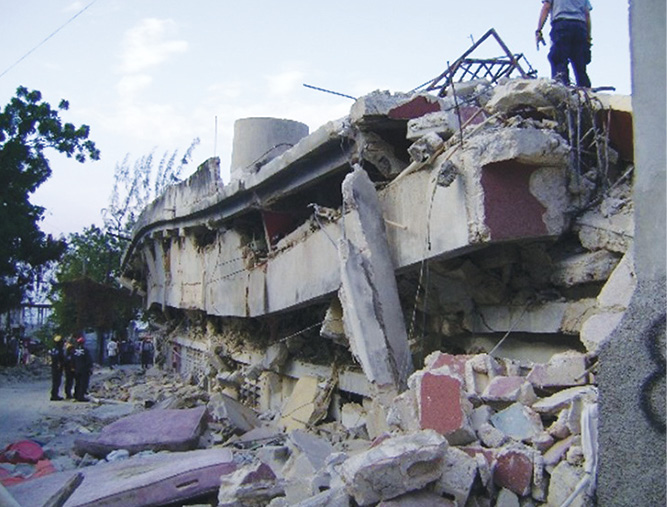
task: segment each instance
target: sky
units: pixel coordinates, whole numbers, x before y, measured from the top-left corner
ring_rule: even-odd
[[[303,87],[307,84],[358,97],[376,90],[407,92],[437,76],[491,28],[495,29],[513,53],[522,53],[541,78],[550,76],[546,47],[536,51],[534,40],[541,0],[468,0],[464,2],[425,0],[343,0],[323,2],[301,0],[232,2],[223,0],[0,0],[0,108],[9,102],[19,85],[39,91],[54,108],[64,98],[71,107],[61,115],[64,121],[90,126],[90,137],[101,151],[101,160],[80,164],[55,152],[49,157],[54,175],[31,196],[31,201],[47,209],[40,228],[58,238],[102,222],[101,210],[109,205],[115,167],[128,155],[131,162],[149,153],[184,152],[196,137],[201,141],[182,176],[186,177],[210,156],[220,156],[223,182],[229,182],[234,120],[250,117],[286,118],[306,123],[312,132],[328,121],[347,115],[353,100]],[[631,94],[628,13],[628,0],[592,0],[593,61],[588,68],[593,86],[613,86],[619,94]],[[502,56],[500,47],[488,41],[480,48],[482,57]]]

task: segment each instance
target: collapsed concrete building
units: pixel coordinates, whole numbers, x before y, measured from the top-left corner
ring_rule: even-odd
[[[222,184],[218,159],[209,159],[187,181],[170,188],[141,214],[123,262],[124,284],[145,297],[147,307],[161,309],[166,321],[158,345],[162,363],[273,418],[285,430],[313,428],[321,421],[338,421],[345,429],[373,439],[390,432],[409,435],[434,430],[432,462],[457,471],[401,479],[408,485],[384,491],[353,477],[372,461],[342,466],[348,493],[362,506],[426,487],[459,504],[510,496],[558,505],[574,494],[579,503],[594,496],[597,453],[597,394],[595,377],[598,353],[622,318],[634,289],[632,176],[633,172],[632,117],[628,98],[570,89],[543,79],[509,79],[494,87],[484,80],[458,84],[441,97],[426,93],[396,94],[376,92],[357,100],[346,118],[328,123],[309,135],[306,126],[294,121],[260,118],[237,121],[231,183]]]

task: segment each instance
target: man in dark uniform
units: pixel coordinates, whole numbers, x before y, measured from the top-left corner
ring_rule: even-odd
[[[62,337],[59,334],[54,337],[54,346],[48,351],[51,359],[51,369],[52,377],[51,394],[50,401],[58,401],[63,399],[59,394],[60,387],[61,383],[65,357],[64,354]]]
[[[65,385],[64,389],[66,399],[72,399],[75,376],[74,365],[74,355],[75,347],[72,338],[68,338],[66,345],[65,343],[64,360]]]
[[[574,71],[577,86],[591,88],[591,83],[585,67],[591,62],[591,19],[590,12],[592,8],[589,0],[542,0],[542,8],[540,12],[536,34],[536,41],[539,50],[540,42],[544,43],[542,29],[548,16],[551,15],[551,30],[550,35],[552,43],[548,56],[551,66],[552,78],[569,86],[569,77],[568,64],[571,63]]]
[[[77,345],[73,354],[74,358],[75,380],[75,401],[90,401],[86,397],[90,376],[92,372],[92,357],[85,345],[85,338],[81,335],[77,340]]]

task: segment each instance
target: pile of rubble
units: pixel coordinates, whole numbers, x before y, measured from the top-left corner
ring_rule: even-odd
[[[251,446],[257,449],[243,451],[253,459],[230,476],[224,477],[219,497],[220,505],[260,505],[272,500],[271,505],[373,505],[484,505],[559,505],[576,493],[578,505],[585,505],[587,496],[594,491],[596,447],[597,389],[589,383],[591,376],[585,355],[573,352],[556,355],[546,364],[497,359],[485,354],[469,356],[434,353],[427,359],[425,368],[410,377],[409,388],[385,408],[378,404],[344,404],[342,424],[326,423],[309,433],[302,429],[294,429],[285,435],[257,430],[232,441],[238,447]],[[373,435],[372,441],[354,435]]]

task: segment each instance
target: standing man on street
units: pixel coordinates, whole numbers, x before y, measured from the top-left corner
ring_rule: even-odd
[[[542,8],[540,12],[536,34],[536,43],[539,50],[539,43],[545,44],[542,33],[542,29],[546,22],[547,16],[551,14],[551,30],[550,35],[552,44],[548,56],[551,67],[552,78],[566,85],[570,84],[569,78],[568,63],[572,63],[577,86],[587,88],[591,88],[591,83],[586,71],[586,66],[591,60],[591,21],[590,12],[592,8],[589,0],[542,0]]]
[[[114,339],[110,338],[107,344],[107,355],[109,367],[113,369],[114,364],[119,364],[117,363],[118,353],[118,344]]]
[[[52,383],[51,388],[51,394],[50,401],[58,401],[63,399],[59,394],[65,360],[64,349],[64,344],[60,335],[56,335],[53,340],[54,344],[53,346],[49,351],[51,362]]]
[[[65,387],[64,387],[66,399],[72,399],[73,395],[72,396],[75,377],[74,362],[74,357],[75,345],[71,336],[65,344],[64,359]]]
[[[85,338],[81,335],[77,340],[77,345],[74,351],[75,383],[75,401],[90,401],[86,397],[90,376],[92,372],[92,357],[85,345]]]

